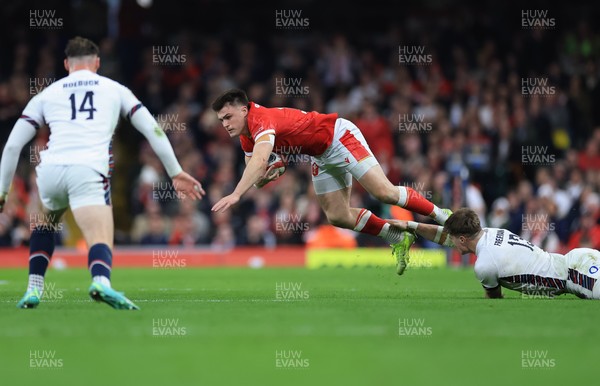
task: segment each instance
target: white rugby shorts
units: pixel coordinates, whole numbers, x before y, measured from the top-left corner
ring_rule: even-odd
[[[359,128],[351,122],[342,118],[337,118],[334,129],[334,137],[331,144],[321,156],[311,158],[312,176],[313,186],[317,195],[333,192],[352,186],[352,177],[358,180],[370,169],[378,164],[366,141]]]
[[[51,211],[61,210],[69,206],[73,210],[84,206],[101,205],[111,205],[110,179],[104,176],[90,167],[79,165],[43,165],[43,163],[36,167],[37,181],[38,189],[41,200],[44,206]]]

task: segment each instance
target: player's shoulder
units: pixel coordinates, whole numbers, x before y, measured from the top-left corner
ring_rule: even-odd
[[[52,99],[57,95],[57,93],[63,90],[65,82],[68,78],[68,76],[57,80],[52,83],[31,98],[30,103],[35,103],[43,100]]]
[[[274,118],[275,108],[269,108],[252,101],[249,102],[248,121],[251,132],[255,128],[261,127],[267,122],[272,122]]]
[[[102,83],[103,86],[117,89],[121,91],[131,91],[126,86],[115,80],[102,75],[96,74],[98,78]]]
[[[478,258],[483,260],[488,259],[494,258],[494,255],[497,248],[493,248],[500,246],[504,240],[508,236],[505,234],[509,231],[503,229],[497,228],[482,228],[483,233],[478,242],[476,246],[476,254]]]
[[[272,114],[275,109],[264,106],[250,100],[249,105],[249,115],[251,115],[257,117]]]
[[[491,228],[483,228],[484,233],[477,243],[475,256],[477,257],[474,266],[474,270],[478,278],[485,276],[497,271],[497,263],[496,263],[498,248],[494,248],[494,241],[498,234],[499,229]]]

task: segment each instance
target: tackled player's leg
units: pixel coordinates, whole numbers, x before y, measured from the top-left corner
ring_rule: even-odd
[[[410,187],[393,185],[389,180],[378,163],[369,168],[364,174],[357,178],[358,182],[374,197],[379,201],[391,205],[395,205],[429,217],[433,219],[441,225],[443,225],[452,212],[448,209],[441,209],[421,195],[420,193]]]
[[[341,168],[329,168],[324,163],[320,168],[316,162],[313,166],[313,185],[319,202],[329,221],[332,225],[383,238],[393,247],[393,253],[398,261],[397,273],[402,275],[407,263],[407,253],[400,255],[397,251],[408,251],[395,246],[407,242],[413,243],[414,239],[406,240],[406,234],[386,221],[380,218],[367,209],[350,207],[350,200],[352,180],[352,176]]]

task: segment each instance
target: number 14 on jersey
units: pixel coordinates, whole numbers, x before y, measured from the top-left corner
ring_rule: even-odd
[[[87,91],[85,94],[83,99],[77,111],[76,108],[75,93],[72,93],[69,98],[71,102],[71,120],[76,120],[77,112],[88,113],[86,120],[90,120],[94,118],[94,113],[96,110],[93,103],[93,99],[94,91]],[[86,103],[88,106],[90,107],[86,107]]]

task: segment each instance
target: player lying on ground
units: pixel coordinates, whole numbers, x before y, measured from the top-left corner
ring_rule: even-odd
[[[8,194],[22,148],[34,137],[42,124],[47,123],[51,131],[47,149],[40,153],[41,161],[36,168],[38,190],[44,207],[43,221],[36,225],[30,237],[29,282],[25,295],[16,305],[20,308],[34,308],[39,304],[44,288],[44,277],[54,250],[54,229],[69,206],[89,248],[88,266],[93,280],[88,292],[92,298],[120,309],[139,309],[121,293],[112,289],[110,281],[114,227],[110,191],[110,178],[113,166],[112,151],[112,137],[120,115],[127,117],[135,128],[145,136],[163,164],[177,191],[199,200],[204,192],[199,182],[183,171],[165,134],[148,111],[128,89],[117,82],[96,74],[100,64],[98,47],[91,41],[78,37],[69,41],[65,50],[66,56],[64,66],[70,75],[55,82],[30,100],[21,117],[15,124],[3,152],[0,167],[0,212]]]
[[[475,275],[481,283],[488,298],[502,298],[501,287],[532,295],[547,296],[551,297],[566,293],[571,293],[581,298],[592,299],[600,299],[600,285],[595,285],[600,275],[600,251],[586,248],[573,249],[565,255],[547,252],[505,229],[491,228],[481,228],[478,216],[473,210],[463,207],[450,216],[443,227],[435,225],[395,220],[389,220],[399,228],[407,231],[405,240],[414,239],[413,233],[440,244],[455,247],[462,254],[473,253],[478,257],[474,266]],[[409,249],[412,242],[404,242],[403,248]]]
[[[350,121],[340,118],[335,114],[321,114],[317,112],[307,112],[291,108],[267,108],[249,101],[244,91],[235,89],[226,92],[217,98],[211,106],[231,137],[240,137],[241,145],[245,154],[246,168],[233,193],[220,199],[213,207],[212,211],[223,211],[236,204],[245,193],[254,185],[260,188],[279,177],[279,173],[272,168],[267,169],[267,161],[271,152],[286,149],[311,156],[313,186],[320,204],[331,225],[381,237],[390,244],[398,261],[397,273],[402,274],[406,266],[405,260],[398,247],[403,237],[400,230],[365,209],[349,207],[352,176],[373,196],[381,202],[402,207],[434,219],[443,225],[450,212],[439,208],[409,187],[393,185],[387,178],[370,149],[359,129]]]

